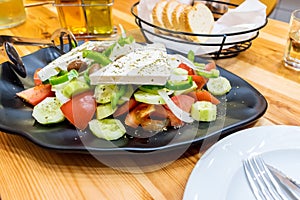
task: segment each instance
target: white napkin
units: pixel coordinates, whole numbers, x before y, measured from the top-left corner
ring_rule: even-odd
[[[258,27],[264,24],[265,23],[266,15],[266,5],[265,5],[258,0],[247,0],[234,9],[229,9],[228,12],[223,15],[220,19],[216,21],[212,33],[227,33],[227,31],[229,31],[231,27],[239,26],[240,27],[245,27],[244,25],[251,26],[248,28]]]
[[[220,19],[215,22],[214,27],[211,34],[218,34],[231,33],[249,30],[262,26],[265,22],[266,18],[266,6],[258,0],[246,0],[237,7],[233,9],[229,9]],[[146,35],[150,41],[155,42],[163,43],[168,48],[173,49],[179,51],[186,54],[189,50],[193,50],[197,55],[207,54],[219,50],[220,46],[208,46],[180,43],[164,39],[148,33]],[[144,20],[148,22],[152,23],[152,10],[155,5],[159,0],[141,0],[139,4],[137,9],[139,17]],[[253,32],[251,33],[234,36],[228,36],[225,42],[237,42],[243,40],[247,40],[257,33]],[[217,37],[219,38],[210,37],[205,43],[212,44],[210,43],[220,44],[223,38]],[[142,23],[143,28],[153,32],[153,27],[147,25]],[[188,4],[191,0],[179,0],[183,3],[187,3]],[[228,48],[231,46],[227,46],[224,48]]]

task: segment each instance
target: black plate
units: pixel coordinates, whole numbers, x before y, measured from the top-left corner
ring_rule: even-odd
[[[160,133],[151,137],[132,137],[128,136],[112,142],[99,139],[95,137],[87,131],[78,131],[70,124],[66,121],[59,124],[46,126],[38,124],[32,117],[32,108],[16,96],[16,92],[22,91],[24,88],[33,87],[33,74],[36,68],[42,67],[60,55],[54,48],[45,48],[22,58],[27,70],[27,78],[22,78],[16,75],[11,69],[8,62],[2,64],[0,75],[0,130],[8,133],[20,135],[40,146],[45,148],[67,152],[75,152],[86,153],[90,151],[99,152],[106,155],[110,155],[124,151],[139,153],[140,152],[151,152],[159,150],[168,151],[200,143],[205,139],[214,136],[220,137],[231,133],[247,126],[254,122],[263,115],[267,107],[267,103],[264,97],[254,88],[242,79],[231,73],[219,67],[222,76],[226,77],[231,81],[232,89],[227,95],[226,99],[219,109],[224,113],[219,113],[221,117],[218,117],[217,121],[212,123],[203,123],[187,125],[179,129],[169,129],[168,131]],[[133,133],[137,130],[129,129],[128,132]]]

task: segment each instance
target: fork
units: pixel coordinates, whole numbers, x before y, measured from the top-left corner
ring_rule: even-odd
[[[277,200],[283,199],[283,200],[287,199],[287,200],[291,199],[288,196],[288,195],[275,179],[274,177],[266,166],[264,162],[260,156],[258,155],[254,155],[256,156],[251,156],[243,161],[244,170],[253,193],[257,200],[269,200],[273,199]]]
[[[65,53],[64,44],[64,39],[65,37],[68,41],[68,51],[71,51],[70,50],[78,45],[77,41],[73,33],[66,29],[62,28],[63,29],[58,29],[52,34],[51,38],[52,39],[48,41],[40,39],[34,38],[27,38],[15,36],[1,35],[0,36],[0,49],[3,45],[5,54],[6,58],[7,57],[11,64],[9,66],[19,75],[23,78],[25,78],[27,74],[26,75],[26,70],[23,62],[17,51],[14,47],[13,44],[20,45],[24,45],[45,46],[49,46],[55,48],[60,54],[64,54]],[[59,45],[55,45],[55,40],[59,40]]]

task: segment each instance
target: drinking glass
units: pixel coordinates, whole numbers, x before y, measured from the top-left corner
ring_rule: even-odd
[[[284,55],[284,64],[286,67],[300,71],[300,9],[299,9],[292,12],[290,19],[289,27],[288,38]]]
[[[213,15],[215,19],[219,19],[221,16],[227,12],[229,7],[228,6],[229,0],[220,0],[216,2],[212,2],[208,1],[206,2],[206,6],[208,6],[208,7],[213,13]]]
[[[0,29],[10,28],[18,25],[22,23],[26,20],[26,14],[24,4],[23,5],[23,0],[0,0]]]

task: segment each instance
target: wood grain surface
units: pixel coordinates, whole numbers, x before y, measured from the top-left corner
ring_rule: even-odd
[[[162,166],[153,171],[146,172],[136,169],[135,173],[109,167],[102,163],[91,155],[57,152],[42,148],[19,136],[0,132],[0,195],[2,200],[23,199],[116,199],[181,199],[190,174],[200,157],[211,144],[204,147],[194,147],[175,161]],[[253,126],[277,125],[282,124],[300,126],[300,73],[285,68],[282,63],[283,53],[287,35],[288,24],[269,19],[267,26],[261,30],[258,38],[254,40],[251,48],[234,58],[217,60],[217,64],[246,80],[265,96],[268,102],[268,108],[265,114]],[[0,30],[0,34],[42,38],[48,38],[59,26],[56,9],[50,4],[41,6],[26,8],[27,16],[27,22],[15,28]],[[114,23],[123,25],[127,30],[136,28],[134,18],[129,11],[135,0],[115,0],[113,9]],[[18,46],[17,50],[22,55],[27,55],[37,50],[37,47],[23,46]],[[4,62],[5,58],[0,56],[0,61]]]

